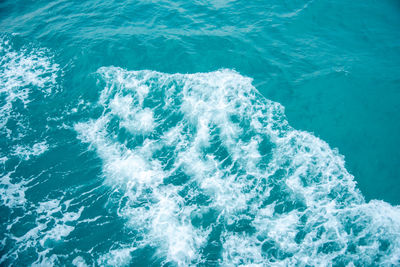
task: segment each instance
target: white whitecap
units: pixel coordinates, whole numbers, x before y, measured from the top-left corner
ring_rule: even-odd
[[[148,246],[157,248],[156,256],[167,262],[182,266],[214,262],[224,266],[247,265],[309,265],[350,264],[360,265],[371,264],[394,265],[399,263],[400,247],[400,209],[380,201],[366,202],[357,188],[353,176],[346,170],[343,156],[323,141],[309,133],[291,128],[284,115],[284,109],[280,104],[264,99],[252,85],[252,80],[232,70],[220,70],[215,72],[190,74],[167,74],[151,71],[129,71],[114,67],[103,67],[97,71],[105,82],[98,104],[103,107],[103,114],[96,119],[74,125],[80,140],[89,144],[103,161],[103,168],[106,184],[122,193],[117,213],[128,219],[128,226],[143,234],[131,243],[139,248]],[[101,262],[130,263],[131,252],[110,254]],[[218,256],[211,255],[215,249]]]

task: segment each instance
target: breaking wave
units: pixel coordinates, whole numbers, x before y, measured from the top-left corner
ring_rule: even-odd
[[[267,100],[252,86],[252,80],[228,69],[207,73],[185,74],[166,74],[153,71],[128,71],[115,67],[103,67],[98,70],[104,86],[98,101],[99,115],[91,120],[74,124],[79,138],[93,148],[102,160],[105,183],[114,191],[109,201],[117,205],[117,214],[127,220],[126,225],[137,234],[131,246],[114,251],[99,260],[99,264],[124,264],[134,261],[135,255],[152,249],[153,257],[161,259],[162,263],[182,266],[195,264],[240,265],[346,265],[352,263],[358,266],[372,264],[395,265],[400,263],[400,209],[375,199],[367,203],[357,188],[352,175],[346,170],[344,158],[325,142],[307,132],[296,130],[289,125],[284,115],[284,108],[278,103]]]

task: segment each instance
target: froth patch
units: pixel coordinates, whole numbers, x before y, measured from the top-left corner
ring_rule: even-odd
[[[323,141],[308,133],[291,128],[285,119],[283,106],[262,97],[252,85],[252,80],[230,70],[192,74],[167,74],[150,71],[127,71],[113,66],[97,70],[105,85],[98,102],[103,109],[102,115],[90,121],[75,124],[80,139],[94,149],[103,161],[103,171],[106,183],[114,189],[113,202],[118,204],[118,214],[128,219],[128,226],[137,231],[137,239],[131,241],[136,248],[154,248],[153,256],[161,259],[163,263],[184,266],[194,264],[247,265],[277,265],[380,264],[387,265],[399,263],[400,213],[398,208],[379,201],[366,202],[357,189],[352,175],[345,169],[343,157]],[[107,255],[102,263],[114,258],[122,264],[133,261],[136,251],[124,252]],[[386,210],[382,217],[379,210]]]
[[[0,37],[0,130],[0,134],[10,139],[20,139],[26,131],[29,131],[29,123],[23,114],[25,110],[29,108],[30,103],[36,99],[38,95],[42,98],[49,96],[57,87],[57,79],[61,72],[60,67],[53,59],[49,51],[42,48],[33,48],[26,46],[16,49],[13,40],[6,35]],[[11,120],[16,121],[17,127],[7,128],[7,123]]]
[[[128,266],[130,265],[131,257],[132,259],[131,252],[135,250],[132,248],[121,248],[123,249],[118,249],[112,250],[108,253],[104,255],[103,255],[98,259],[98,263],[99,265],[108,266]]]
[[[47,151],[49,146],[48,145],[45,140],[44,142],[35,143],[34,145],[30,146],[26,146],[18,145],[14,147],[14,155],[15,155],[25,160],[29,160],[32,157],[38,156],[42,154]]]
[[[72,262],[73,265],[77,267],[84,267],[89,266],[86,263],[86,262],[81,256],[77,256]]]
[[[63,202],[59,199],[54,199],[43,202],[39,202],[36,206],[30,207],[29,211],[14,220],[7,226],[9,242],[14,246],[0,258],[0,264],[11,259],[16,259],[21,255],[35,251],[36,260],[31,264],[34,266],[55,266],[59,261],[58,256],[52,253],[52,249],[55,243],[60,242],[70,234],[75,228],[74,226],[79,219],[83,211],[84,207],[70,209],[69,205],[70,201]],[[19,230],[18,234],[14,234],[13,228],[24,222],[25,216],[33,216],[35,221]]]
[[[13,181],[12,176],[14,172],[13,171],[5,173],[3,171],[0,183],[0,200],[1,206],[5,206],[9,208],[21,207],[25,205],[26,202],[25,193],[27,186],[28,181],[23,181],[17,182]]]

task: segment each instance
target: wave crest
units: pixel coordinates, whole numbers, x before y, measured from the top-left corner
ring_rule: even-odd
[[[375,200],[367,203],[356,187],[353,177],[345,168],[344,158],[326,143],[309,133],[292,129],[286,120],[283,106],[262,97],[252,85],[252,80],[228,69],[207,73],[185,74],[166,74],[153,71],[128,71],[115,67],[104,67],[97,70],[105,84],[98,103],[102,110],[101,115],[89,121],[76,124],[75,128],[81,140],[91,145],[103,161],[103,170],[106,183],[116,189],[114,196],[118,205],[118,214],[127,218],[129,226],[137,232],[137,239],[133,241],[133,254],[149,247],[155,248],[154,255],[163,259],[163,263],[182,265],[205,263],[227,265],[255,264],[260,265],[282,265],[375,264],[379,263],[384,265],[399,264],[400,254],[400,210],[384,202]]]

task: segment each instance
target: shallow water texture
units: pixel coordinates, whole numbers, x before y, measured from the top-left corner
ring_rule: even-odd
[[[6,1],[0,3],[0,266],[240,266],[400,266],[400,138],[400,5],[398,1],[135,1]]]

